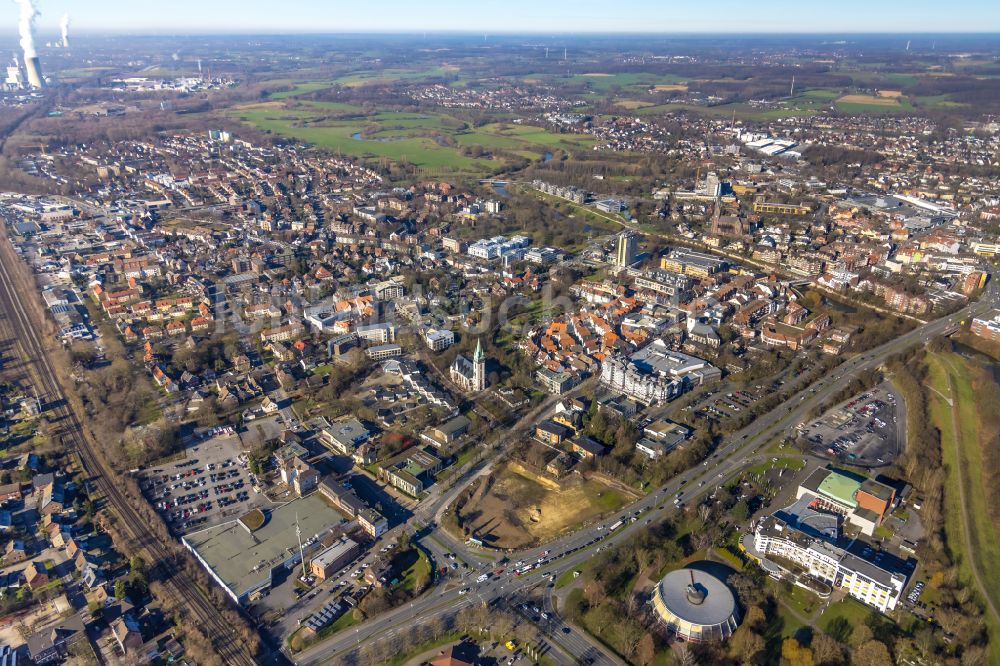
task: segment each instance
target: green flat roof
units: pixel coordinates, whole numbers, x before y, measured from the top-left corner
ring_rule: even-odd
[[[823,481],[818,485],[818,491],[824,495],[852,508],[856,506],[855,494],[861,488],[861,483],[847,476],[832,470]]]

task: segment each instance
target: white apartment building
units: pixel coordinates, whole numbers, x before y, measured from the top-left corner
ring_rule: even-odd
[[[425,342],[432,351],[442,351],[454,344],[455,338],[453,331],[445,329],[444,330],[430,329],[425,332]]]
[[[841,588],[851,596],[883,613],[894,609],[907,583],[907,576],[901,573],[889,571],[838,546],[811,535],[805,531],[774,516],[769,516],[759,521],[755,527],[753,537],[753,548],[760,557],[775,557],[770,562],[782,569],[781,559],[790,561],[806,570],[811,576],[836,588]]]

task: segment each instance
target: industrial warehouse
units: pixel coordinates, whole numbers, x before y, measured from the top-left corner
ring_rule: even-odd
[[[265,595],[271,588],[275,574],[299,564],[303,553],[307,560],[333,542],[332,531],[346,521],[319,496],[313,495],[293,501],[271,510],[265,510],[263,524],[256,525],[245,519],[236,520],[186,535],[182,541],[209,573],[238,604],[245,604]],[[299,538],[297,528],[301,535],[301,552]]]

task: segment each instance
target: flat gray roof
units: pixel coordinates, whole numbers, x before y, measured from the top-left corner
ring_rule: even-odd
[[[714,626],[726,623],[736,612],[736,602],[733,594],[725,584],[715,576],[699,570],[685,568],[668,573],[659,583],[659,594],[667,609],[680,618],[691,623],[703,626]],[[705,594],[704,600],[701,604],[692,603],[687,597],[687,587],[692,583],[692,575],[695,587]]]
[[[346,554],[356,548],[358,544],[352,540],[346,537],[342,540],[335,543],[328,548],[322,551],[313,557],[312,561],[324,567],[339,560]]]
[[[213,571],[216,576],[237,596],[241,596],[270,579],[272,569],[290,559],[298,549],[298,540],[296,536],[296,514],[300,525],[303,544],[344,521],[341,515],[315,493],[272,509],[264,509],[267,520],[263,526],[251,534],[235,520],[184,536],[184,540]]]

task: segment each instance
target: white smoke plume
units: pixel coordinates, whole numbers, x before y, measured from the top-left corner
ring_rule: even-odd
[[[62,44],[63,48],[69,48],[69,37],[70,17],[68,13],[64,13],[61,19],[60,25],[62,37]]]
[[[35,21],[39,14],[33,0],[15,0],[20,6],[19,28],[20,42],[25,59],[37,57],[37,53],[34,40],[35,34]]]

